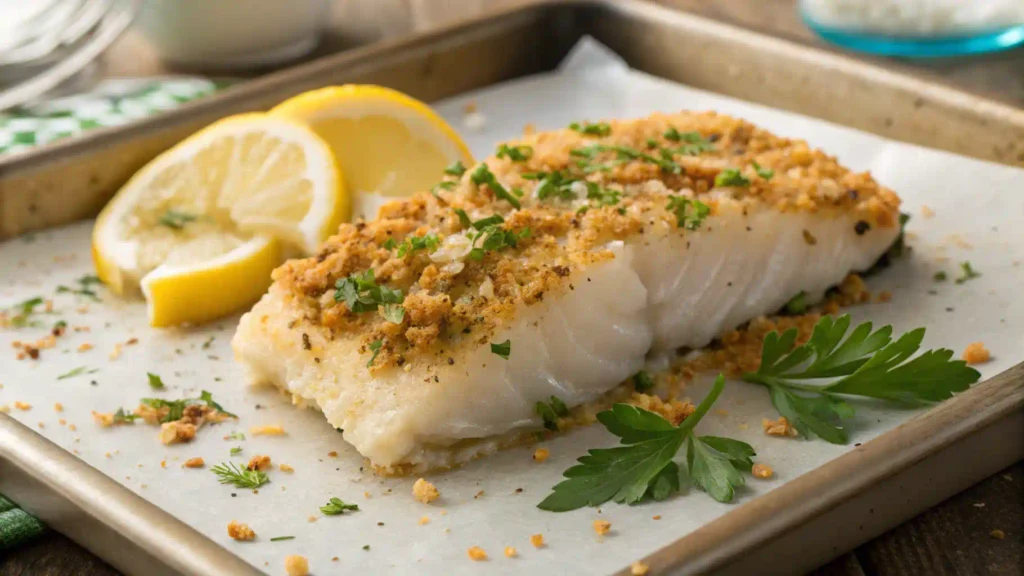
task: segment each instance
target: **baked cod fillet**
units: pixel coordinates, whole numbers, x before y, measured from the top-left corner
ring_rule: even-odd
[[[290,261],[275,271],[273,287],[240,323],[232,345],[251,382],[278,385],[299,403],[317,407],[379,471],[396,472],[450,466],[494,449],[502,440],[543,425],[534,405],[555,396],[571,407],[593,401],[640,370],[648,353],[706,345],[716,336],[761,315],[773,313],[802,291],[812,303],[852,271],[869,269],[899,236],[898,197],[865,174],[854,174],[803,141],[780,138],[743,121],[712,113],[679,113],[528,135],[500,147],[497,154],[474,168],[451,167],[438,188],[383,206],[377,220],[343,225],[315,257]]]

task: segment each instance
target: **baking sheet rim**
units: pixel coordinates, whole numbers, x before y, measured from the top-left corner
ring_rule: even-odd
[[[711,570],[746,552],[805,519],[821,514],[886,478],[923,461],[1024,406],[1024,362],[1005,371],[925,413],[761,497],[753,499],[652,554],[646,559],[655,570]],[[219,574],[228,565],[240,573],[249,568],[240,558],[162,509],[155,506],[7,415],[0,414],[0,462],[6,462],[138,546],[171,567],[189,574]],[[901,81],[937,91],[946,99],[966,98],[987,105],[992,117],[1017,110],[952,88],[887,70],[885,82]],[[584,7],[596,5],[614,10],[635,8],[646,18],[645,10],[726,28],[731,26],[688,14],[679,14],[640,0],[620,4],[612,0],[577,0],[568,3]],[[358,62],[364,57],[414,46],[428,38],[442,38],[446,28],[356,51],[346,58],[326,57],[332,62]],[[857,74],[877,66],[754,32],[741,31],[749,42],[760,37],[787,44],[792,51],[830,58]],[[77,144],[42,149],[27,159],[30,165],[82,152]],[[472,27],[500,15],[567,3],[547,0],[535,4],[498,11],[450,28]],[[59,530],[68,516],[30,508]],[[6,475],[0,474],[0,489],[18,500],[19,493],[34,487],[7,486]],[[803,501],[778,513],[779,506],[799,491]],[[74,471],[75,483],[60,482],[53,471]],[[214,103],[218,108],[246,95],[238,94]],[[850,472],[841,484],[827,482],[841,472]],[[87,536],[80,543],[95,550],[101,548]],[[983,409],[959,418],[964,406]],[[116,512],[103,507],[114,500],[118,505]],[[0,173],[13,164],[0,162]],[[118,562],[126,572],[132,567]],[[194,112],[207,112],[202,106]]]

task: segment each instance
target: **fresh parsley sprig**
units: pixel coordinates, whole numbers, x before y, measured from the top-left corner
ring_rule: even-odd
[[[191,405],[195,405],[204,404],[229,417],[236,418],[238,416],[227,411],[218,403],[213,399],[212,395],[209,391],[203,390],[199,398],[186,398],[178,400],[168,400],[157,398],[143,398],[139,401],[146,406],[158,410],[165,407],[168,408],[168,412],[161,420],[161,422],[170,422],[178,420],[182,418],[185,408]]]
[[[236,464],[228,462],[215,466],[210,470],[218,477],[220,484],[231,484],[239,488],[257,488],[270,481],[268,475],[264,472],[257,470],[250,470],[238,467]]]
[[[608,501],[634,504],[646,498],[663,500],[681,488],[680,468],[674,458],[683,445],[687,446],[686,464],[692,483],[720,502],[732,501],[736,489],[744,484],[743,472],[750,470],[755,452],[749,445],[736,440],[711,436],[695,437],[693,429],[707,413],[724,388],[724,377],[719,375],[708,395],[678,427],[656,414],[628,404],[616,404],[609,410],[598,414],[597,418],[611,433],[620,438],[623,446],[607,449],[594,449],[578,460],[579,464],[564,471],[566,479],[553,488],[553,492],[538,505],[540,509],[557,512],[572,510],[587,506],[598,506]]]
[[[745,187],[750,185],[750,180],[744,176],[739,168],[726,168],[717,174],[714,180],[715,187]]]
[[[37,308],[44,305],[45,301],[42,297],[37,296],[15,304],[5,311],[8,317],[7,321],[10,326],[16,328],[39,326],[39,322],[33,319],[33,315],[37,313]]]
[[[682,167],[671,159],[671,154],[658,158],[630,147],[619,145],[593,144],[580,148],[571,150],[570,155],[579,158],[576,165],[586,173],[590,173],[598,171],[604,171],[633,160],[640,160],[657,165],[665,172],[673,174],[682,174]],[[595,165],[594,161],[598,155],[606,152],[613,152],[617,155],[615,160]]]
[[[767,386],[774,407],[803,435],[813,434],[831,443],[842,444],[848,442],[848,431],[841,423],[853,416],[855,409],[840,396],[860,396],[905,403],[923,403],[938,402],[966,389],[980,378],[980,373],[961,360],[952,360],[953,351],[946,349],[929,350],[911,359],[920,347],[925,332],[924,328],[915,329],[893,340],[891,325],[873,331],[871,322],[861,323],[850,332],[851,318],[845,315],[837,319],[827,316],[817,322],[809,342],[795,347],[797,329],[769,333],[763,343],[761,364],[758,371],[745,374],[743,380]]]
[[[551,396],[549,403],[538,401],[535,405],[535,411],[541,417],[544,427],[551,431],[558,431],[558,419],[563,418],[568,416],[569,412],[567,405],[560,399],[555,396]]]
[[[574,122],[569,125],[569,128],[581,134],[602,137],[608,136],[611,132],[611,126],[607,123],[584,123],[582,124]]]
[[[498,146],[496,153],[496,157],[500,159],[507,158],[514,162],[524,162],[533,156],[534,149],[531,146],[525,145],[510,146],[503,143]]]

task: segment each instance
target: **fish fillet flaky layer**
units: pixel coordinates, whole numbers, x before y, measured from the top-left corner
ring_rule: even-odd
[[[850,272],[870,268],[899,236],[898,197],[866,174],[853,173],[802,141],[777,137],[748,123],[715,113],[683,113],[601,124],[586,133],[568,129],[526,135],[508,145],[509,149],[434,189],[384,206],[375,221],[344,224],[315,257],[289,261],[275,271],[273,287],[240,323],[232,346],[251,383],[271,383],[289,392],[298,403],[318,408],[378,470],[394,472],[450,466],[495,449],[503,438],[542,426],[534,404],[555,395],[571,407],[591,402],[642,369],[647,355],[683,347],[695,348],[755,317],[775,312],[801,291],[813,302]],[[373,271],[375,284],[403,292],[402,313],[392,306],[354,313],[337,283]],[[508,340],[510,352],[506,360],[491,348]]]

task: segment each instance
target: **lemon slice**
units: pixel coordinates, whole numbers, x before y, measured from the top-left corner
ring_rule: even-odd
[[[289,99],[271,110],[272,115],[290,118],[307,124],[331,147],[344,175],[346,187],[350,192],[355,217],[375,218],[379,206],[390,200],[431,188],[441,180],[444,168],[457,160],[472,166],[473,158],[460,136],[439,116],[425,104],[397,91],[373,85],[345,85],[314,90]]]
[[[287,255],[313,252],[321,241],[335,230],[348,213],[348,201],[330,148],[305,125],[267,114],[245,114],[218,121],[157,157],[133,176],[102,211],[93,230],[93,254],[99,276],[117,293],[142,291],[148,300],[151,324],[161,326],[202,322],[243,309],[255,302],[271,283],[270,272]]]

